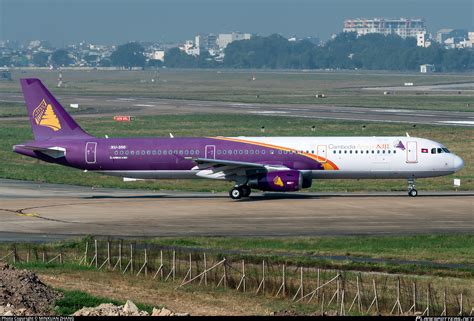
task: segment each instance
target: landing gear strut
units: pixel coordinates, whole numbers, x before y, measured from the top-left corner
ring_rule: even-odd
[[[245,185],[240,185],[242,186],[236,186],[231,189],[229,193],[229,196],[233,199],[235,200],[240,199],[243,197],[247,197],[250,196],[251,192],[251,188],[249,186]]]
[[[415,188],[415,179],[413,178],[409,178],[408,181],[408,195],[412,197],[416,197],[418,195],[418,191]]]

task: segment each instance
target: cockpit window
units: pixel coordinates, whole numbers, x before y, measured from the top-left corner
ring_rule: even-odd
[[[443,152],[442,148],[437,148],[437,153],[443,153]]]
[[[436,148],[432,148],[431,150],[431,154],[436,154]]]
[[[450,151],[446,148],[442,148],[445,153],[450,153]]]

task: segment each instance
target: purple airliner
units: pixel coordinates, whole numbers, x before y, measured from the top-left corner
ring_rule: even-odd
[[[45,161],[89,171],[132,179],[179,179],[200,178],[217,179],[236,182],[229,194],[231,198],[236,199],[249,196],[252,188],[267,191],[288,192],[310,187],[313,179],[344,178],[356,179],[363,178],[403,178],[408,180],[410,196],[418,195],[414,184],[415,178],[449,175],[463,168],[463,159],[451,153],[442,144],[426,139],[406,136],[398,137],[219,137],[147,138],[97,138],[86,133],[65,110],[39,79],[21,79],[21,84],[35,140],[14,146],[14,152]]]

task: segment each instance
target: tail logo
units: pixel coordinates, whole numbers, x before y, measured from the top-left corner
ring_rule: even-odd
[[[273,183],[277,186],[283,187],[284,185],[282,179],[278,176],[277,176],[273,179]]]
[[[60,123],[55,113],[51,104],[47,104],[44,98],[39,105],[33,111],[33,116],[35,121],[37,125],[42,126],[48,127],[54,131],[57,131],[61,129]]]

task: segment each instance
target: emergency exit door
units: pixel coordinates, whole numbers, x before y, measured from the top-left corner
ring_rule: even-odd
[[[96,153],[97,143],[95,142],[88,142],[86,143],[85,152],[85,157],[86,163],[91,164],[95,164],[96,162]]]
[[[325,145],[318,145],[317,148],[317,161],[322,162],[324,162],[323,163],[327,161],[327,146]]]

